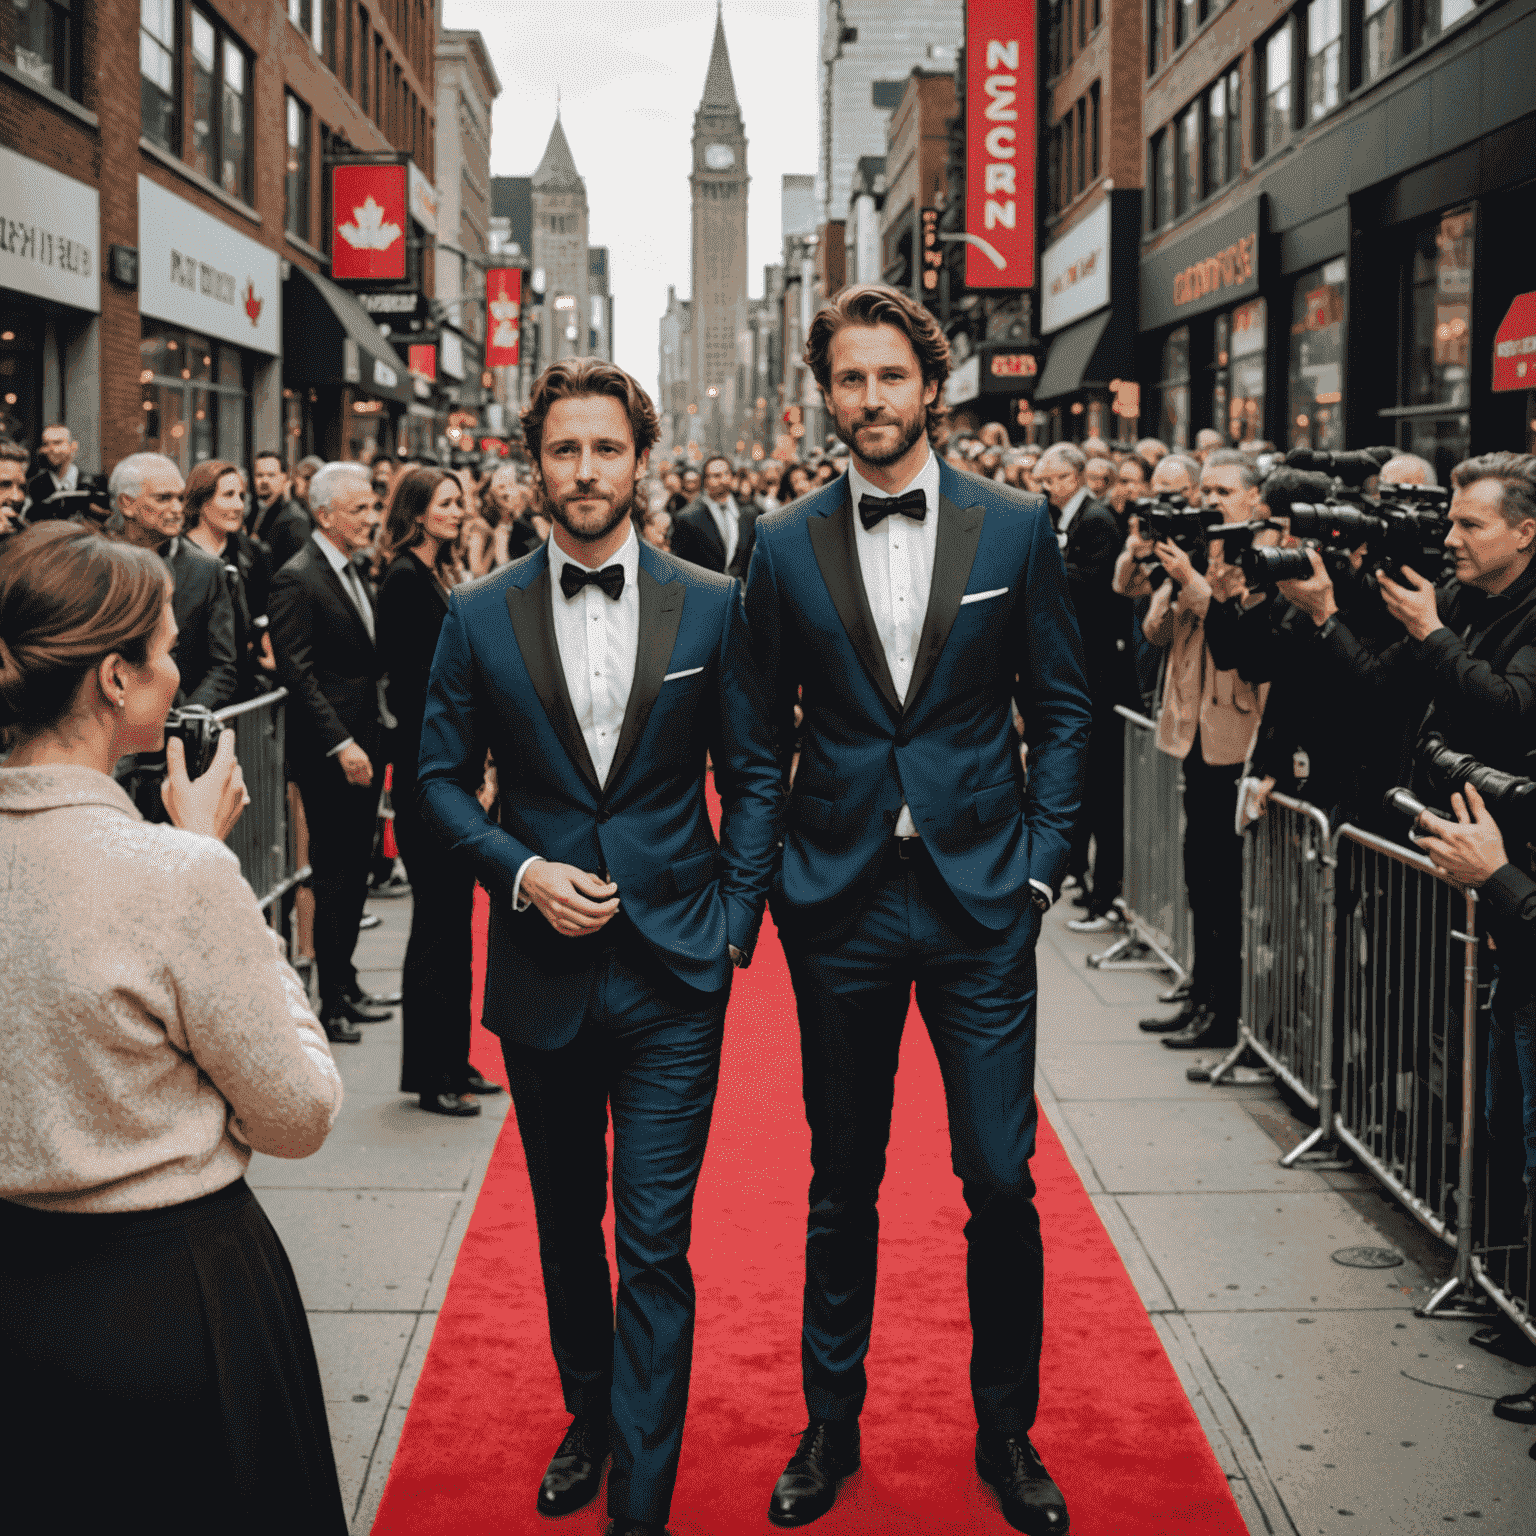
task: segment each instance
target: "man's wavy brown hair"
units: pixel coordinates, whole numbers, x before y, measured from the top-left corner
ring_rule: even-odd
[[[949,375],[949,344],[933,314],[898,289],[885,284],[867,283],[844,288],[816,314],[808,332],[804,358],[823,394],[829,393],[831,382],[830,350],[833,338],[845,325],[892,326],[905,334],[917,358],[924,383],[937,382],[938,390],[927,410],[927,432],[934,440],[940,435],[947,413],[943,387]]]
[[[534,383],[529,403],[520,414],[526,448],[536,466],[540,461],[543,427],[550,408],[557,400],[607,395],[623,404],[630,422],[637,459],[655,444],[659,431],[658,415],[649,396],[634,378],[614,364],[595,358],[581,357],[560,360],[548,366]]]

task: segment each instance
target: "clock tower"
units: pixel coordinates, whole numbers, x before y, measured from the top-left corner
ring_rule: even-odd
[[[698,406],[686,434],[706,452],[737,457],[736,441],[744,439],[752,402],[744,398],[751,382],[747,364],[740,361],[740,339],[748,334],[747,140],[736,95],[721,14],[717,7],[717,22],[703,95],[695,116],[690,181],[692,205],[692,282],[690,364],[692,402]]]

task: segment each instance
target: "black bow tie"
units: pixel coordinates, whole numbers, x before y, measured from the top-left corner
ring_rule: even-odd
[[[872,530],[888,515],[899,513],[920,522],[925,519],[927,507],[925,492],[919,487],[893,498],[882,498],[866,494],[860,497],[859,514],[865,530]]]
[[[560,584],[566,599],[573,599],[585,586],[592,585],[599,587],[610,600],[617,601],[621,596],[625,583],[625,572],[622,564],[611,565],[599,571],[586,570],[566,562],[561,571]]]

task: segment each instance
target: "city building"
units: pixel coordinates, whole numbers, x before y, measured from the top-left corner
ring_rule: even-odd
[[[1524,388],[1495,392],[1496,335],[1512,304],[1532,282],[1528,236],[1536,160],[1536,0],[1426,0],[1411,6],[1371,0],[1209,7],[1186,0],[1152,0],[1144,53],[1145,237],[1140,265],[1138,354],[1143,429],[1184,445],[1202,425],[1215,424],[1235,439],[1329,448],[1388,442],[1431,459],[1442,474],[1467,453],[1529,445],[1534,400]]]
[[[779,309],[780,354],[779,399],[781,432],[773,450],[779,457],[793,457],[807,434],[813,444],[820,441],[823,402],[804,359],[805,338],[819,302],[815,254],[818,243],[819,205],[815,195],[814,174],[784,174],[781,185],[781,222],[783,245],[783,286]]]
[[[958,111],[954,73],[914,69],[906,80],[902,94],[887,123],[888,145],[882,164],[885,190],[878,222],[880,272],[875,278],[899,287],[921,302],[933,299],[934,280],[924,263],[923,213],[941,207],[948,197],[947,170],[950,124]]]
[[[886,189],[885,156],[863,156],[858,162],[851,187],[844,237],[846,278],[851,283],[882,281],[884,264],[881,242],[880,218],[884,205]]]
[[[613,361],[614,315],[614,299],[609,287],[610,267],[610,253],[607,247],[592,246],[588,252],[589,304],[587,355],[601,358]]]
[[[691,436],[694,414],[689,411],[691,400],[692,315],[690,301],[678,297],[675,285],[669,284],[666,309],[660,322],[657,409],[660,417],[658,451],[663,457],[686,452],[692,439],[694,455],[699,453],[697,438]]]
[[[543,297],[532,292],[533,213],[531,176],[491,178],[492,213],[489,223],[489,257],[495,265],[521,270],[518,366],[492,369],[494,400],[488,408],[488,428],[502,435],[517,435],[516,416],[539,369],[541,333],[533,318],[533,305]]]
[[[32,446],[49,420],[67,420],[81,445],[81,467],[95,471],[142,447],[168,453],[184,467],[217,455],[246,463],[255,447],[283,443],[287,452],[356,453],[397,438],[414,395],[403,359],[353,297],[328,279],[334,237],[327,164],[338,155],[386,157],[418,179],[418,195],[364,234],[408,249],[431,215],[430,179],[419,168],[433,165],[435,4],[394,0],[380,8],[291,0],[285,6],[230,0],[216,11],[192,0],[108,1],[89,8],[23,0],[0,48],[0,195],[13,231],[0,254],[0,397],[7,429]],[[410,254],[417,288],[431,293],[433,253],[418,243]],[[136,74],[112,64],[130,57],[141,62]]]
[[[578,171],[558,111],[543,155],[531,179],[533,323],[539,330],[538,354],[543,366],[560,358],[585,355],[590,312],[590,278],[588,248],[589,212],[585,183]]]

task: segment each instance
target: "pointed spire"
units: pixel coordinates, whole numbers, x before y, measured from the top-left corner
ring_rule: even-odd
[[[575,165],[574,158],[564,131],[557,107],[557,115],[543,156],[531,179],[533,187],[542,190],[584,191],[584,183]]]
[[[713,107],[739,111],[723,23],[723,9],[721,0],[717,0],[717,22],[701,105],[706,108]]]

